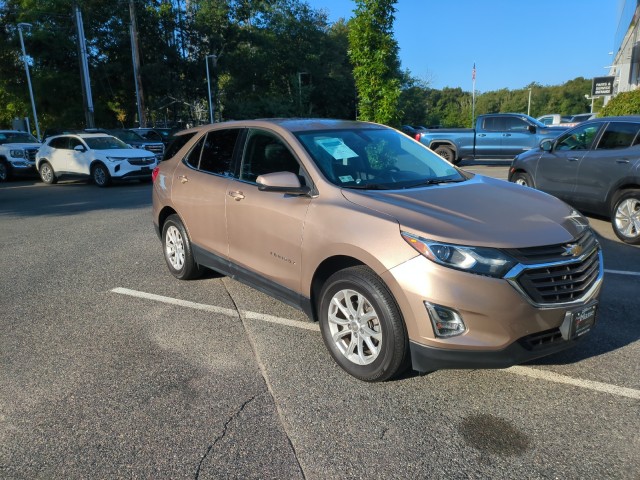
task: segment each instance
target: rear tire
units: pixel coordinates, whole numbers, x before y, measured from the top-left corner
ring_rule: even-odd
[[[165,261],[172,275],[181,280],[189,280],[198,278],[202,275],[204,268],[197,264],[194,259],[190,239],[182,222],[178,216],[174,214],[169,216],[164,223],[162,233],[162,242]]]
[[[405,371],[409,364],[409,343],[405,325],[398,307],[392,295],[379,277],[366,266],[355,266],[336,272],[325,283],[320,294],[318,307],[320,327],[324,342],[336,363],[348,373],[361,380],[371,382],[386,381]]]
[[[611,218],[612,225],[614,232],[619,239],[626,243],[633,245],[640,245],[640,190],[636,189],[619,191],[614,197]]]
[[[39,173],[41,178],[44,183],[49,184],[53,184],[57,183],[57,178],[54,171],[52,166],[48,161],[44,161],[40,164]]]
[[[456,155],[453,149],[447,146],[442,145],[437,147],[436,147],[434,151],[443,158],[453,164],[459,163],[459,160],[456,160]]]

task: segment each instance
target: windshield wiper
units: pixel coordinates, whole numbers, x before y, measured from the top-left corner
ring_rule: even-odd
[[[342,188],[352,189],[373,190],[387,190],[392,189],[388,186],[383,184],[371,183],[366,183],[362,184],[358,184],[354,185],[342,186]]]
[[[442,184],[447,183],[457,183],[465,181],[464,177],[463,179],[430,179],[414,184],[402,188],[406,189],[410,188],[414,188],[422,186],[426,186]]]

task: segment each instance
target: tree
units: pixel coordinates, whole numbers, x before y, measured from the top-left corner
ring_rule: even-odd
[[[353,65],[353,73],[358,94],[359,119],[398,126],[400,117],[398,109],[400,93],[400,66],[397,43],[393,36],[393,26],[395,9],[393,0],[356,0],[355,16],[349,23],[349,56]]]
[[[611,116],[634,115],[640,115],[640,89],[636,89],[631,91],[620,93],[609,101],[605,107],[599,112],[599,116]]]

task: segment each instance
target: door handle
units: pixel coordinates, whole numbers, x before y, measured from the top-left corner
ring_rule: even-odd
[[[512,136],[511,135],[510,133],[504,133],[503,136],[508,137]]]
[[[240,191],[230,191],[229,193],[228,191],[228,195],[235,199],[233,200],[239,201],[245,198],[244,194]]]
[[[575,157],[569,157],[566,159],[570,162],[576,162],[580,160],[579,158]]]
[[[180,180],[182,184],[187,183],[188,181],[188,179],[186,175],[179,175],[178,177]]]
[[[616,163],[621,164],[626,164],[630,163],[628,159],[626,158],[623,158],[616,160]]]
[[[481,134],[477,134],[477,136],[481,137],[485,137],[487,135],[482,133]]]

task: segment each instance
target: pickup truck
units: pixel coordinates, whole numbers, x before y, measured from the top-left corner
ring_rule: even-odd
[[[15,130],[0,130],[0,182],[6,181],[10,180],[13,176],[36,176],[37,174],[35,167],[35,155],[41,145],[36,138],[29,133]]]
[[[538,147],[541,141],[548,138],[555,138],[567,129],[562,127],[548,127],[529,116],[524,114],[512,114],[487,114],[478,116],[475,129],[456,128],[428,130],[415,135],[415,139],[426,145],[451,163],[456,164],[465,159],[508,158],[512,158],[525,151]]]

